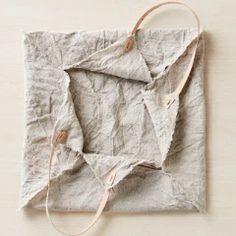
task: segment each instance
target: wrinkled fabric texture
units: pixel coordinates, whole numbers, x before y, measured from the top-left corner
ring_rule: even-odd
[[[68,131],[68,137],[65,143],[58,146],[52,168],[52,181],[49,206],[50,210],[65,211],[96,211],[103,192],[106,178],[111,171],[116,171],[116,177],[113,183],[113,191],[105,211],[128,212],[171,210],[205,210],[205,164],[204,153],[205,119],[203,81],[203,39],[201,35],[192,72],[181,94],[169,108],[163,106],[164,102],[176,88],[182,79],[192,55],[197,32],[192,29],[177,29],[175,30],[139,30],[132,50],[125,54],[123,48],[128,32],[122,30],[66,33],[34,32],[25,34],[24,40],[26,73],[25,128],[25,136],[21,198],[21,207],[27,206],[40,209],[44,208],[48,177],[48,166],[51,139],[54,133],[62,129]]]

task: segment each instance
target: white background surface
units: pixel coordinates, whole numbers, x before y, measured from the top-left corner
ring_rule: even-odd
[[[131,235],[198,236],[236,236],[236,230],[236,92],[236,2],[232,0],[225,1],[221,0],[189,0],[185,2],[195,9],[199,16],[205,30],[206,48],[206,61],[205,78],[207,105],[207,148],[206,152],[207,164],[207,198],[208,208],[206,214],[176,212],[129,215],[130,214],[105,214],[100,221],[87,235],[93,236],[98,235],[110,236]],[[32,210],[18,210],[18,203],[20,184],[20,172],[22,156],[23,135],[24,75],[22,37],[23,32],[43,30],[68,32],[80,29],[131,29],[138,18],[147,8],[159,1],[147,0],[34,0],[0,0],[0,123],[0,185],[1,189],[0,198],[0,219],[1,235],[33,236],[50,235],[58,235],[50,226],[44,213]],[[181,7],[166,6],[162,9],[153,13],[146,19],[142,27],[183,27],[193,25],[193,21],[188,13]],[[70,229],[75,231],[85,225],[90,218],[91,214],[72,214],[68,216],[56,215],[56,220],[63,225],[65,229]]]

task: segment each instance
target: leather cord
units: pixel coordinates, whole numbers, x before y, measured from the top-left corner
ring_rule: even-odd
[[[96,213],[90,223],[83,229],[80,232],[76,233],[70,233],[66,232],[58,227],[54,222],[51,216],[50,211],[48,207],[49,198],[51,183],[51,178],[52,162],[55,155],[55,151],[57,146],[65,142],[67,137],[67,131],[65,130],[60,130],[54,137],[52,142],[51,151],[49,162],[48,177],[48,181],[46,197],[46,204],[45,202],[46,214],[47,216],[49,221],[54,228],[55,230],[64,235],[69,236],[76,236],[81,235],[88,231],[91,227],[95,225],[101,215],[108,200],[111,191],[111,187],[115,178],[115,172],[111,171],[107,179],[104,193],[101,200],[98,208]]]

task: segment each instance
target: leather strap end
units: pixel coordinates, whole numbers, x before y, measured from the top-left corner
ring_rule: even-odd
[[[53,142],[52,140],[53,145],[61,144],[65,143],[68,136],[68,131],[66,130],[61,130],[57,132],[53,138]]]
[[[132,35],[130,36],[129,36],[125,42],[124,47],[124,52],[126,53],[130,51],[133,47],[134,45],[134,36]]]

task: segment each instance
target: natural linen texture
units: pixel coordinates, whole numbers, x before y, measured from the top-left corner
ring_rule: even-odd
[[[124,52],[123,46],[128,34],[126,31],[106,31],[63,33],[33,32],[25,34],[24,45],[27,82],[25,107],[26,117],[21,205],[44,209],[48,178],[48,161],[50,153],[50,144],[53,133],[59,130],[68,130],[68,136],[66,142],[58,147],[52,166],[52,172],[49,209],[61,211],[96,211],[104,189],[105,179],[111,170],[116,172],[116,177],[113,183],[113,191],[105,210],[120,212],[134,212],[178,209],[193,210],[203,210],[205,205],[205,169],[204,150],[205,120],[203,82],[203,40],[201,35],[191,74],[179,97],[167,108],[162,102],[176,89],[182,78],[190,61],[198,31],[191,29],[165,30],[141,30],[137,32],[134,47],[128,52]]]

